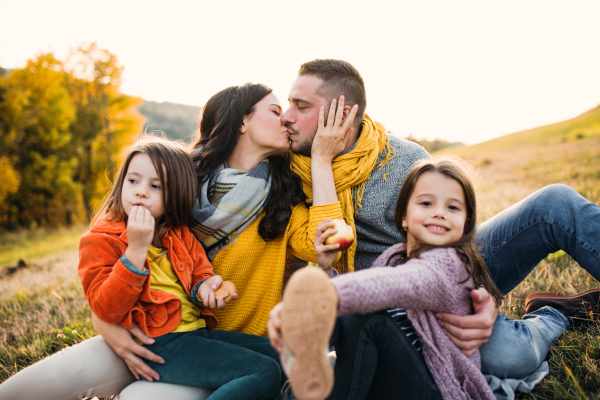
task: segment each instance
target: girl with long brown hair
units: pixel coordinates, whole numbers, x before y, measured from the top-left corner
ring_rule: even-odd
[[[253,335],[255,341],[265,340],[269,310],[279,301],[289,266],[302,260],[317,261],[313,241],[317,226],[325,217],[341,218],[343,214],[337,198],[330,161],[345,147],[345,137],[352,124],[357,107],[350,113],[344,113],[343,100],[337,110],[331,108],[327,125],[321,120],[313,148],[319,148],[320,162],[313,170],[314,198],[312,205],[305,205],[301,179],[289,168],[289,133],[280,120],[282,109],[278,99],[269,87],[259,84],[228,87],[212,96],[204,106],[197,138],[190,150],[195,164],[196,179],[193,183],[193,210],[187,224],[211,261],[215,273],[235,284],[240,299],[228,304],[227,310],[211,309],[218,320],[215,330],[234,331]],[[152,352],[152,346],[141,346],[133,340],[132,334],[146,345],[154,343],[136,324],[129,330],[118,324],[107,323],[93,314],[94,326],[101,335],[87,340],[26,369],[0,385],[0,393],[14,399],[26,399],[42,395],[48,399],[59,399],[104,396],[120,392],[120,399],[176,398],[203,399],[210,395],[216,385],[209,385],[205,388],[163,383],[157,365],[169,360]],[[69,384],[54,384],[66,376],[70,377]],[[27,384],[35,374],[35,381],[45,383],[34,386]],[[189,352],[201,358],[203,354],[190,347]],[[81,364],[91,359],[95,361],[82,369]]]
[[[466,167],[457,159],[441,158],[435,161],[425,160],[417,162],[403,183],[397,202],[395,217],[397,228],[402,232],[403,242],[388,249],[376,260],[371,269],[343,275],[330,280],[317,268],[302,270],[293,275],[284,293],[281,314],[281,337],[273,334],[272,342],[284,354],[282,362],[289,375],[295,395],[302,400],[325,398],[333,391],[328,399],[397,398],[402,391],[403,398],[430,399],[495,398],[480,369],[479,352],[468,358],[447,337],[436,318],[437,312],[449,312],[460,315],[472,314],[470,291],[480,286],[485,287],[499,306],[502,298],[477,251],[475,241],[476,198],[472,182]],[[315,244],[320,268],[327,269],[335,259],[337,251],[323,242],[336,231],[323,229],[327,221],[318,226]],[[323,351],[331,342],[338,354],[333,375]]]

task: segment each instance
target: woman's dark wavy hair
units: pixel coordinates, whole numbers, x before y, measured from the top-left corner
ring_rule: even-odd
[[[238,142],[240,131],[244,117],[252,115],[256,109],[256,104],[273,91],[263,84],[248,83],[242,86],[232,86],[217,93],[210,98],[203,108],[196,139],[192,146],[193,157],[197,163],[196,172],[198,182],[202,183],[209,178],[210,173],[229,158]],[[303,202],[306,198],[302,188],[302,179],[290,169],[290,154],[288,152],[280,155],[269,157],[270,170],[272,179],[270,196],[265,208],[265,213],[259,225],[258,233],[266,241],[272,241],[284,233],[287,227],[292,211],[291,206]],[[193,152],[200,147],[205,147],[203,152]]]
[[[464,161],[456,157],[441,157],[436,160],[422,160],[417,162],[404,180],[398,199],[395,212],[395,222],[398,230],[402,233],[402,222],[406,215],[409,201],[418,180],[425,173],[437,173],[453,179],[460,184],[464,192],[467,215],[463,235],[458,241],[441,247],[454,248],[464,264],[469,276],[473,278],[476,286],[484,286],[499,307],[503,297],[490,275],[488,269],[478,252],[475,238],[476,216],[476,195],[469,169]],[[396,261],[395,265],[402,264],[412,258],[417,258],[425,251],[439,247],[430,245],[419,245],[408,254],[404,259]],[[394,257],[399,256],[401,252],[397,252],[388,258],[388,265]],[[404,234],[402,239],[406,241]]]

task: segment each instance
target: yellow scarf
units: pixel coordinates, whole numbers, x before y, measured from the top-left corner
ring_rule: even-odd
[[[387,165],[388,171],[382,176],[385,180],[389,171],[389,160],[395,156],[395,149],[389,145],[389,138],[386,134],[386,129],[382,124],[375,122],[367,115],[365,115],[361,126],[361,133],[354,150],[333,159],[332,165],[337,194],[347,223],[351,225],[356,236],[354,217],[359,212],[366,182],[370,177],[374,168],[380,169]],[[291,167],[303,180],[304,193],[307,197],[307,203],[312,203],[311,158],[293,153],[291,157]],[[355,240],[351,247],[344,251],[341,259],[333,265],[341,273],[354,271],[354,257],[356,252],[357,240]],[[384,159],[377,163],[378,156],[384,151]],[[354,202],[351,196],[354,188]]]

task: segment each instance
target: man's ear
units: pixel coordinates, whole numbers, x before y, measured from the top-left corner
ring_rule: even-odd
[[[341,122],[343,123],[345,120],[349,115],[352,109],[352,107],[347,105],[344,105],[343,113],[343,117]]]

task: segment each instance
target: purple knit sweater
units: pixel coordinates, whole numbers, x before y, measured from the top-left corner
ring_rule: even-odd
[[[468,288],[473,286],[473,280],[469,279],[463,284],[457,283],[466,279],[468,274],[464,265],[454,249],[440,248],[427,251],[422,254],[420,259],[412,259],[401,265],[391,268],[386,264],[390,255],[405,248],[405,244],[398,244],[385,251],[374,263],[372,268],[339,276],[331,280],[339,296],[339,316],[354,313],[369,313],[385,309],[400,307],[406,308],[408,316],[420,337],[426,362],[444,399],[496,399],[480,370],[480,356],[478,351],[468,358],[448,338],[435,318],[436,312],[446,312],[462,315],[472,314],[472,305]]]

